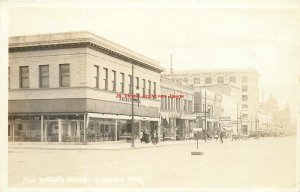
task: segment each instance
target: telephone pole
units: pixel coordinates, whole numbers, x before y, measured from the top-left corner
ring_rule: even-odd
[[[131,85],[132,101],[132,115],[131,130],[131,148],[134,148],[134,125],[133,127],[134,123],[134,100],[133,96],[134,92],[134,66],[132,62],[132,70]]]
[[[207,135],[207,128],[206,115],[207,111],[206,113],[206,89],[205,91],[205,103],[204,110],[205,124],[204,128],[205,132],[204,138],[206,143],[207,137],[206,139]]]

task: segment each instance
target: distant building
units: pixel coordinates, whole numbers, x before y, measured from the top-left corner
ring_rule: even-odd
[[[189,70],[175,71],[171,74],[166,72],[162,74],[166,78],[172,79],[184,85],[188,85],[192,86],[196,91],[198,87],[199,88],[203,88],[207,86],[211,86],[227,84],[232,84],[237,87],[241,89],[240,95],[241,109],[239,106],[239,113],[241,113],[242,121],[242,130],[244,133],[248,133],[251,126],[251,117],[255,116],[257,111],[259,107],[259,95],[258,82],[259,74],[255,69],[251,68],[224,68],[222,69],[213,69],[193,70]]]
[[[110,41],[88,32],[70,32],[64,33],[10,37],[9,42],[9,116],[8,135],[9,141],[20,142],[26,141],[47,142],[88,142],[113,141],[125,139],[131,134],[131,98],[117,98],[117,94],[127,94],[131,93],[132,66],[134,66],[134,93],[142,95],[160,94],[160,74],[163,70],[157,62]],[[159,119],[160,98],[142,98],[135,101],[135,116],[134,131],[136,135],[141,128],[152,130],[157,128]]]
[[[179,140],[193,138],[193,127],[195,127],[195,121],[196,117],[193,113],[194,105],[194,89],[188,86],[181,85],[172,80],[164,78],[161,78],[160,86],[161,94],[168,97],[161,98],[161,104],[160,111],[161,123],[160,127],[162,136],[165,136],[165,139],[173,139]]]
[[[267,128],[267,132],[278,135],[286,134],[290,134],[291,131],[292,133],[291,126],[291,118],[290,109],[288,104],[282,109],[279,108],[278,102],[276,98],[271,95],[270,95],[266,102],[265,102],[260,105],[261,111],[266,111],[264,112],[268,115]]]

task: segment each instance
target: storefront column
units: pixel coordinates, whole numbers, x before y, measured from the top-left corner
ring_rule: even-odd
[[[80,122],[81,121],[77,120],[77,131],[76,135],[78,138],[80,143]]]
[[[44,141],[47,142],[47,138],[48,136],[47,132],[49,123],[49,121],[46,121],[46,125],[44,131]]]
[[[44,122],[43,119],[43,115],[41,115],[41,141],[42,143],[44,139],[43,138],[44,136],[43,129],[44,125],[43,127]]]
[[[141,132],[142,126],[142,120],[139,120],[139,134]]]
[[[61,132],[62,129],[61,124],[61,119],[58,119],[58,142],[61,142],[62,140],[62,138],[61,135],[62,137]]]
[[[87,115],[84,115],[84,128],[83,126],[84,130],[84,143],[86,143],[86,133],[87,119]]]
[[[15,130],[14,132],[15,124],[13,120],[12,121],[12,142],[14,142],[14,136]]]
[[[118,123],[116,118],[115,122],[114,133],[114,141],[117,141],[117,129]]]
[[[68,136],[71,137],[72,136],[71,131],[71,121],[68,121]]]

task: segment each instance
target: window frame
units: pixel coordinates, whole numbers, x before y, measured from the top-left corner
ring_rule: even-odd
[[[29,71],[30,73],[29,68],[29,66],[19,66],[19,71],[20,85],[19,87],[23,89],[24,88],[28,88],[30,87],[29,83],[30,85],[29,79],[30,81],[29,76]],[[24,72],[23,69],[24,69],[26,68],[28,69],[27,76],[24,76]],[[28,86],[24,86],[25,79],[27,79],[28,84],[26,85]]]
[[[59,64],[59,83],[60,87],[70,87],[71,82],[70,81],[70,64]],[[68,66],[68,73],[62,73],[62,66]],[[63,84],[63,80],[64,78],[68,78],[68,85],[64,86]]]

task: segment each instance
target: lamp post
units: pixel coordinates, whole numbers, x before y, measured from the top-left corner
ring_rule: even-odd
[[[132,62],[132,70],[131,83],[131,87],[132,99],[131,97],[132,101],[132,115],[131,130],[131,148],[134,148],[134,125],[133,127],[134,121],[134,100],[133,96],[134,92],[134,66]]]

